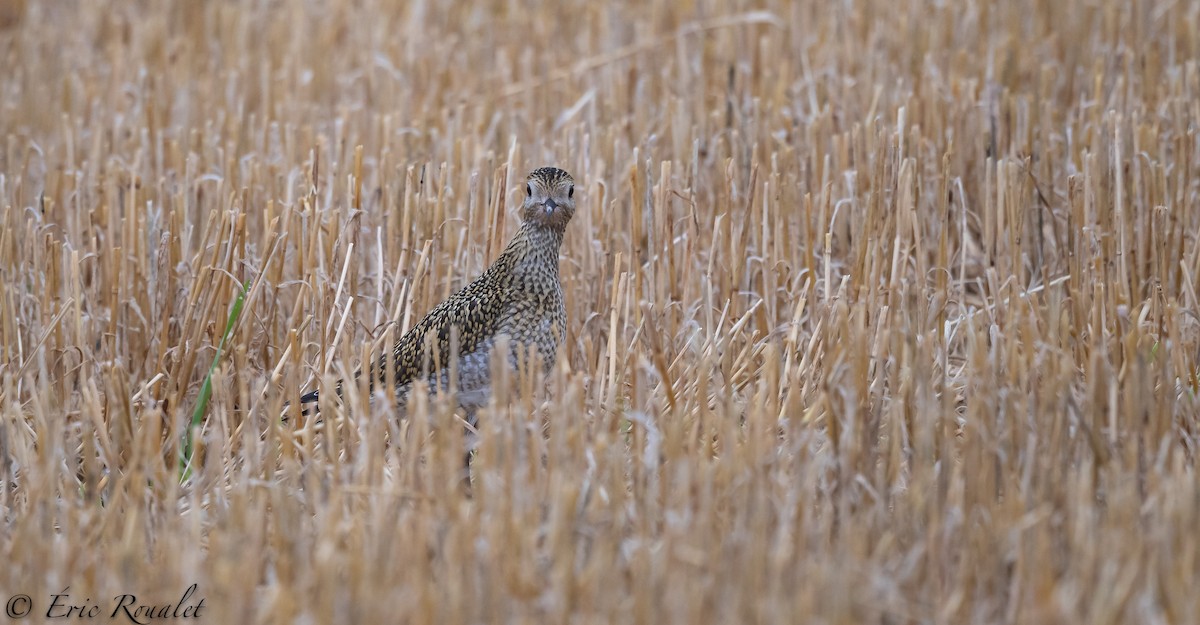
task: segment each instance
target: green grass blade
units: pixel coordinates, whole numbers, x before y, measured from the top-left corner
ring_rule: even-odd
[[[212,377],[222,355],[225,346],[229,340],[240,314],[251,283],[247,281],[243,285],[235,300],[228,317],[226,327],[205,379],[189,424],[185,431],[180,458],[180,481],[186,481],[191,475],[191,463],[194,450],[194,443],[191,432],[200,426],[212,393]]]

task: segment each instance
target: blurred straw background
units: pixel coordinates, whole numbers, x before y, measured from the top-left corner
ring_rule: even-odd
[[[0,538],[0,593],[29,595],[40,623],[55,592],[109,607],[122,592],[159,604],[175,601],[192,582],[206,599],[201,621],[218,623],[1200,623],[1200,485],[1196,473],[1200,339],[1200,2],[1136,0],[893,1],[453,2],[361,0],[42,2],[0,3]],[[579,209],[563,244],[562,275],[570,320],[565,348],[545,389],[531,381],[484,413],[470,496],[457,485],[463,435],[445,400],[420,404],[408,422],[355,393],[322,421],[276,418],[305,387],[334,382],[484,268],[515,230],[525,171],[554,164],[575,174]],[[182,484],[178,457],[208,372],[232,318],[195,436],[195,454]]]

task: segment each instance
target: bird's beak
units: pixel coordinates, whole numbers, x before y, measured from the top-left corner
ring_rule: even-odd
[[[547,199],[544,203],[545,214],[550,214],[557,208],[557,204],[551,199]]]

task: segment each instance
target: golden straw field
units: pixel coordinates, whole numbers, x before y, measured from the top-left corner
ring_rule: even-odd
[[[1193,0],[766,0],[386,2],[382,0],[133,1],[10,0],[0,3],[0,585],[8,622],[206,622],[210,623],[1181,624],[1200,623],[1200,300],[1200,2]],[[317,416],[300,416],[294,400],[311,387],[328,391],[487,266],[517,229],[526,172],[546,164],[574,174],[578,207],[560,253],[568,326],[557,364],[545,379],[523,376],[482,411],[469,483],[461,482],[465,428],[449,397],[417,401],[407,416],[353,388]]]

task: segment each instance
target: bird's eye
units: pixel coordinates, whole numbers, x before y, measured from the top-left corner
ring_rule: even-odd
[[[527,196],[532,196],[532,191],[531,186],[527,184],[526,190],[527,192]]]
[[[573,184],[569,188],[568,194],[568,198],[573,198],[574,188]]]

